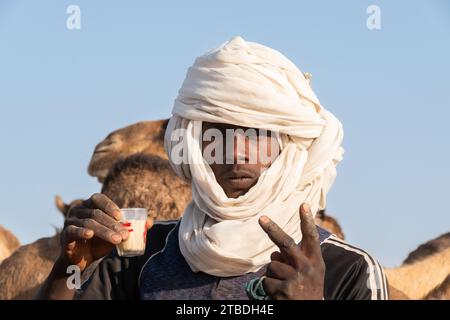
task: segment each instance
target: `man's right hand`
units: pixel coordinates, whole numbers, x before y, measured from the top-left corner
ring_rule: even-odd
[[[121,212],[118,206],[106,196],[102,194],[94,194],[89,199],[84,201],[81,205],[70,208],[61,236],[61,243],[62,251],[60,256],[55,263],[52,270],[47,278],[41,286],[35,298],[38,299],[73,299],[74,291],[67,286],[67,281],[68,275],[66,271],[69,265],[74,265],[79,266],[81,273],[94,261],[105,256],[110,253],[114,246],[125,240],[129,237],[129,233],[125,227],[120,223]],[[148,217],[146,225],[147,230],[151,228],[154,220]]]
[[[78,206],[72,207],[69,211],[61,236],[62,258],[70,264],[79,266],[81,272],[94,261],[109,254],[114,246],[129,238],[129,233],[125,227],[120,223],[121,213],[120,208],[111,200],[106,196],[102,194],[95,194]],[[153,221],[147,220],[147,230],[151,227]]]

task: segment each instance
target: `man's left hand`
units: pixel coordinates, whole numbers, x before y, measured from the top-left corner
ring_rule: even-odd
[[[325,266],[321,252],[318,232],[308,204],[304,203],[300,207],[300,214],[302,237],[300,246],[274,222],[266,216],[260,217],[259,222],[261,226],[275,244],[279,247],[280,251],[276,251],[271,254],[271,261],[267,267],[266,276],[263,282],[263,287],[267,295],[272,299],[297,300],[323,300]]]

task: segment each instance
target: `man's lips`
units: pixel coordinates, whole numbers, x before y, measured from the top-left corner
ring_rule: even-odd
[[[255,176],[256,175],[251,172],[243,170],[234,170],[225,174],[224,177],[226,179],[233,179],[231,180],[240,179],[254,179]]]
[[[252,184],[254,184],[255,179],[255,175],[253,173],[241,170],[237,171],[232,171],[224,175],[224,179],[226,180],[228,185],[234,188],[239,189],[245,189],[249,188]]]
[[[228,186],[231,190],[246,190],[246,191],[254,185],[255,180],[252,178],[244,177],[240,177],[242,178],[230,178],[226,180],[226,182]]]

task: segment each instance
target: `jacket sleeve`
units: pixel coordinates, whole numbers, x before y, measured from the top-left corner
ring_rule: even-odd
[[[345,281],[344,281],[340,290],[343,299],[358,300],[389,300],[389,294],[387,288],[387,281],[382,268],[376,260],[369,256],[368,260],[362,257],[355,262],[348,271]]]
[[[90,275],[82,284],[80,289],[76,291],[74,299],[79,300],[113,300],[117,299],[121,300],[138,299],[138,286],[137,282],[139,269],[139,262],[132,258],[123,258],[118,256],[116,251],[114,248],[113,252],[102,260],[98,264]]]
[[[383,269],[377,261],[371,255],[364,251],[341,240],[331,238],[326,240],[322,246],[322,253],[326,266],[324,295],[325,299],[338,300],[389,300],[389,293],[387,287],[387,281]]]

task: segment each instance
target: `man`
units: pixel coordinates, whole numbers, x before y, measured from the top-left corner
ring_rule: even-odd
[[[187,207],[181,220],[155,224],[148,232],[146,254],[133,258],[119,258],[113,246],[128,238],[128,233],[119,222],[120,209],[104,195],[94,195],[81,206],[72,209],[63,231],[62,254],[40,292],[39,298],[121,299],[387,299],[386,279],[379,264],[367,253],[342,241],[314,225],[313,214],[326,206],[326,196],[336,176],[335,166],[341,161],[343,132],[340,122],[320,104],[307,79],[294,64],[277,51],[237,37],[199,57],[190,68],[174,105],[173,114],[166,132],[165,143],[172,167],[179,176],[191,182],[193,200]],[[100,265],[77,293],[67,288],[65,269],[73,263],[83,270],[94,261],[102,258]]]

